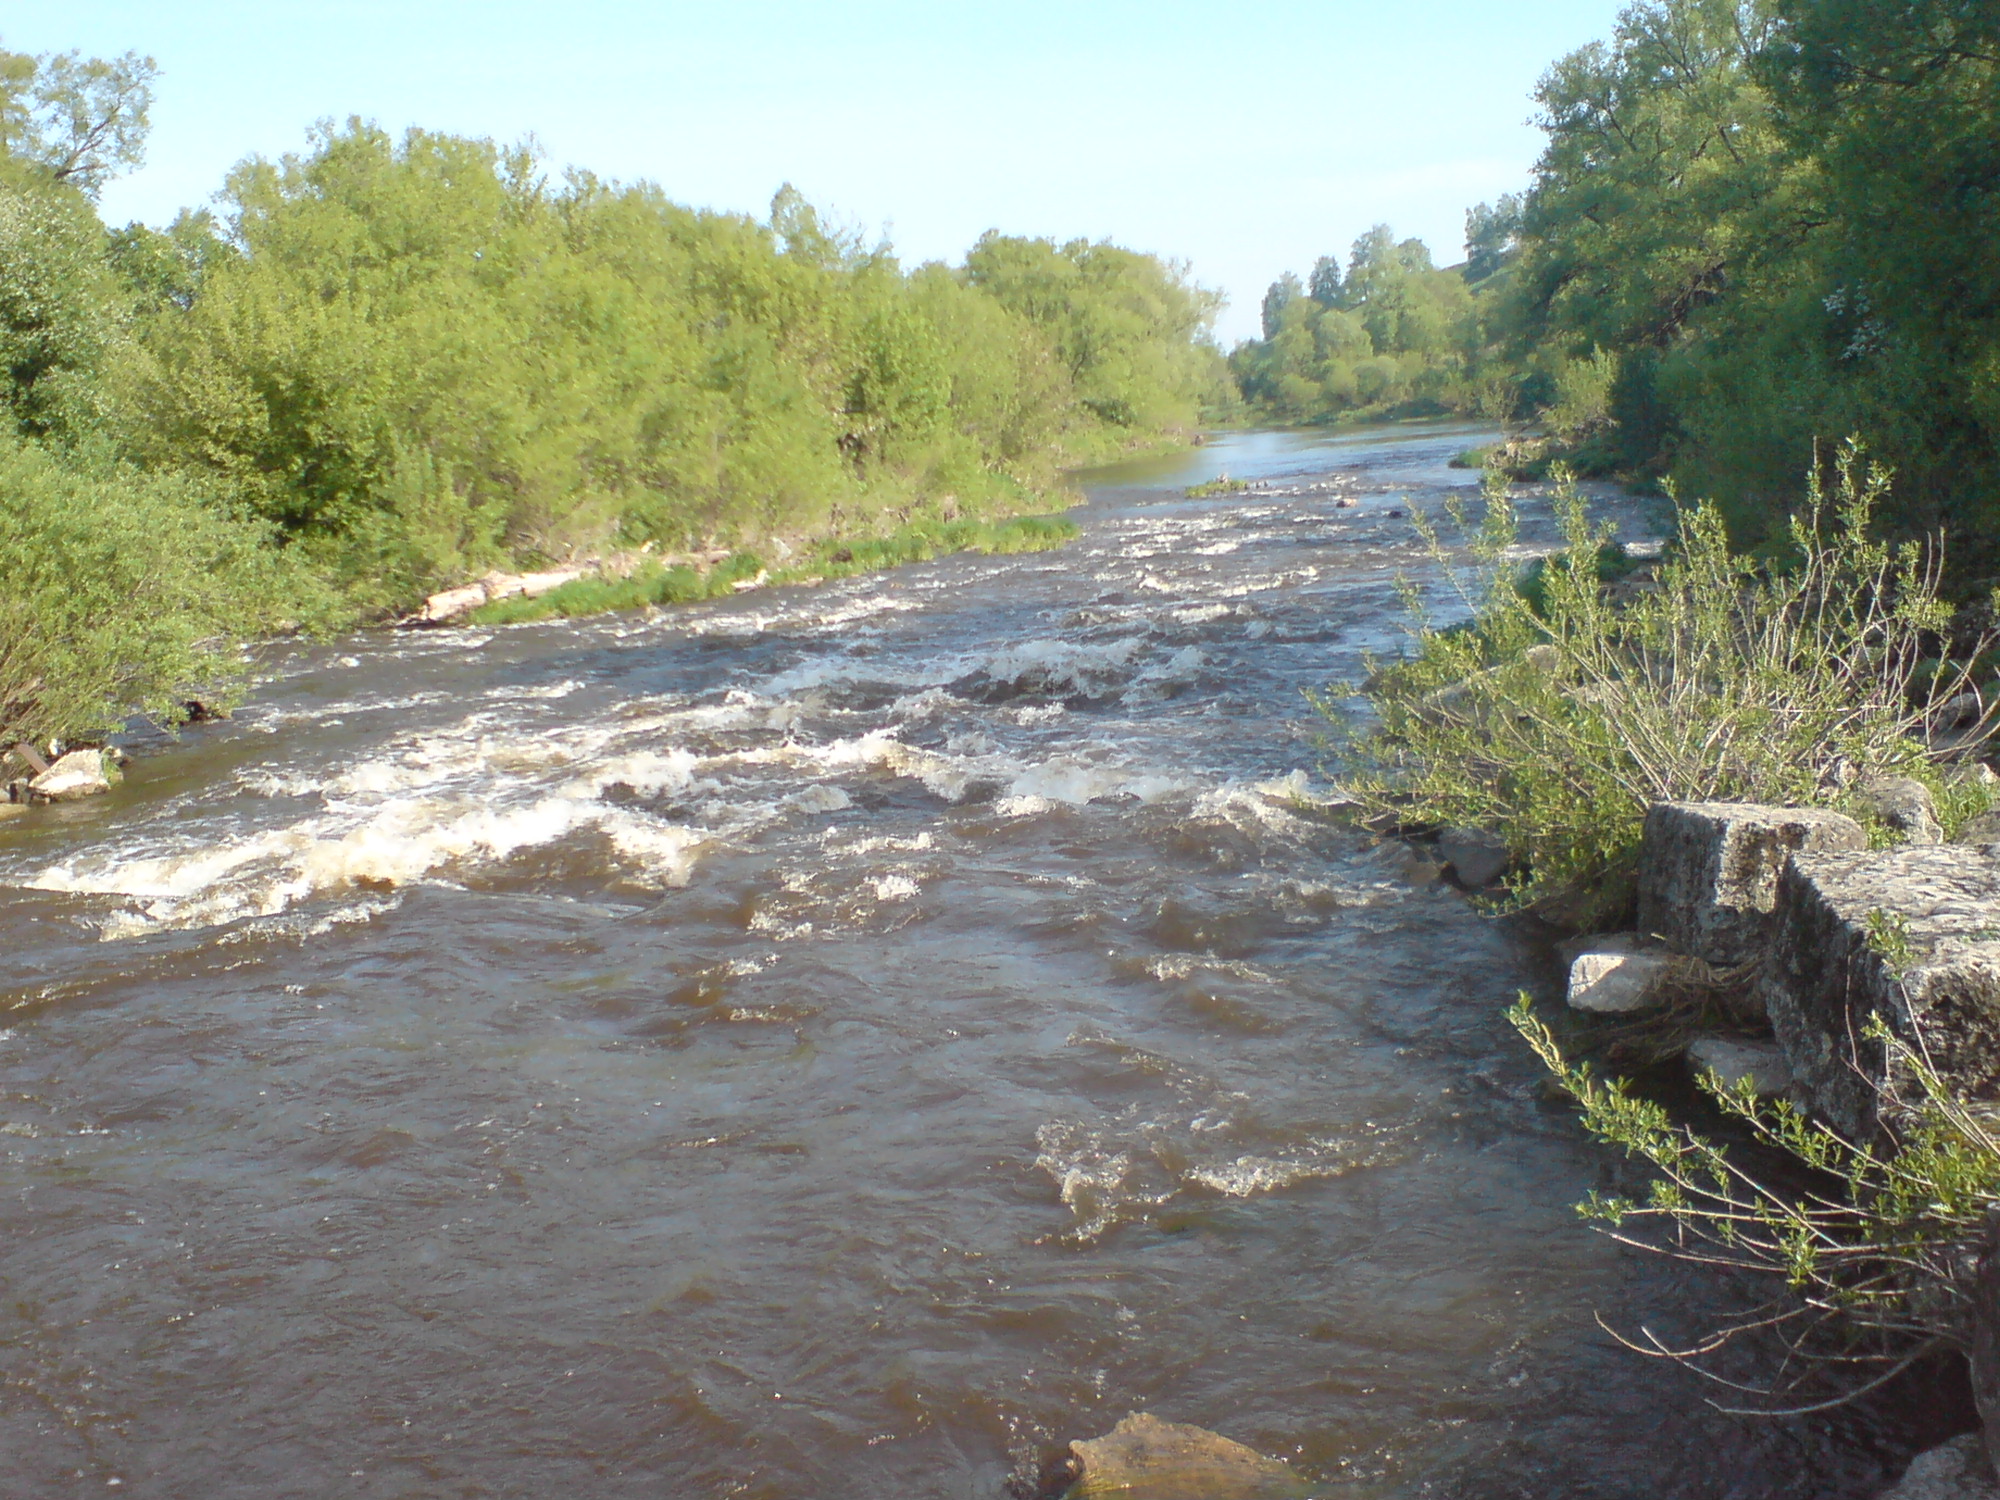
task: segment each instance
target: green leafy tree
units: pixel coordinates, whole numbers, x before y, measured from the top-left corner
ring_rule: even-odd
[[[80,53],[29,55],[0,50],[0,160],[7,176],[62,183],[93,197],[106,179],[141,163],[157,67],[152,60],[130,52],[115,60],[84,58]]]

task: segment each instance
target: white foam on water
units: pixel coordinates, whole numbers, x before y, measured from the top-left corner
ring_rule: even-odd
[[[979,666],[992,680],[1043,688],[1064,688],[1087,695],[1130,676],[1136,659],[1147,647],[1146,638],[1134,636],[1103,643],[1078,643],[1057,638],[1039,639],[1019,643],[989,656]]]
[[[910,900],[920,893],[920,888],[916,881],[905,875],[892,874],[873,878],[870,882],[877,900],[884,902],[897,902]]]
[[[376,891],[412,883],[454,868],[483,866],[586,832],[599,834],[637,883],[664,888],[685,884],[713,835],[600,800],[607,787],[626,786],[645,797],[716,790],[699,776],[705,762],[685,749],[625,748],[653,734],[674,716],[641,716],[617,725],[586,724],[557,731],[496,730],[488,717],[476,715],[445,731],[403,740],[328,777],[293,771],[246,774],[238,785],[268,796],[317,797],[320,809],[287,825],[193,843],[182,824],[163,838],[92,846],[21,880],[27,888],[125,898],[127,907],[102,921],[101,935],[113,939],[163,927],[198,927],[276,915],[309,898],[349,890]],[[811,788],[797,810],[829,811],[846,805],[844,792]],[[784,806],[749,808],[764,819],[784,815]]]

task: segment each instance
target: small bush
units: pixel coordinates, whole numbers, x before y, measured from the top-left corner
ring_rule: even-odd
[[[1578,1212],[1622,1242],[1706,1265],[1748,1272],[1771,1288],[1770,1298],[1684,1347],[1670,1347],[1646,1330],[1629,1348],[1674,1359],[1721,1381],[1710,1362],[1744,1334],[1777,1338],[1786,1352],[1775,1381],[1764,1389],[1723,1381],[1758,1400],[1746,1412],[1764,1414],[1834,1405],[1867,1393],[1931,1351],[1971,1348],[1973,1273],[1991,1209],[2000,1204],[2000,1148],[1988,1120],[1953,1096],[1924,1053],[1871,1016],[1864,1034],[1914,1086],[1915,1097],[1883,1102],[1888,1140],[1853,1144],[1783,1101],[1759,1100],[1750,1081],[1731,1089],[1710,1073],[1701,1080],[1705,1092],[1744,1140],[1734,1149],[1672,1120],[1661,1105],[1569,1058],[1524,994],[1508,1017],[1580,1107],[1585,1129],[1657,1173],[1641,1197],[1590,1193]],[[1909,957],[1907,939],[1886,921],[1872,924],[1871,944],[1892,963]]]
[[[1516,904],[1558,905],[1575,921],[1609,917],[1628,901],[1645,807],[1658,800],[1747,800],[1789,805],[1830,805],[1859,775],[1930,772],[1926,731],[1941,704],[1965,686],[1965,669],[1917,677],[1950,613],[1937,596],[1937,559],[1914,544],[1891,547],[1869,537],[1870,520],[1888,482],[1852,442],[1841,450],[1830,496],[1814,476],[1808,503],[1791,525],[1788,566],[1760,566],[1731,553],[1720,513],[1709,503],[1686,505],[1654,586],[1614,605],[1602,587],[1611,536],[1588,519],[1583,501],[1565,475],[1553,495],[1565,543],[1522,586],[1516,519],[1504,480],[1489,479],[1481,524],[1453,509],[1464,550],[1451,551],[1427,521],[1418,523],[1472,617],[1470,628],[1433,629],[1412,586],[1414,656],[1377,672],[1363,689],[1376,723],[1345,741],[1351,763],[1343,787],[1366,815],[1403,824],[1484,828],[1505,840],[1521,866],[1509,889]],[[1319,706],[1339,724],[1333,700]]]

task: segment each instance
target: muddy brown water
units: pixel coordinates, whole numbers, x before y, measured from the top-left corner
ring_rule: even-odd
[[[1548,985],[1547,954],[1408,860],[1296,805],[1324,770],[1303,694],[1396,642],[1395,575],[1423,567],[1403,512],[1471,479],[1444,462],[1477,432],[1424,426],[1338,435],[1231,435],[1189,455],[1092,475],[1082,541],[1047,555],[965,558],[646,617],[358,638],[279,654],[239,717],[148,744],[113,797],[0,823],[0,1492],[10,1496],[962,1497],[997,1500],[1062,1446],[1142,1408],[1285,1456],[1336,1496],[1835,1496],[1868,1494],[1907,1452],[1906,1436],[1873,1416],[1755,1424],[1717,1414],[1686,1375],[1619,1350],[1592,1314],[1673,1334],[1700,1326],[1721,1291],[1587,1233],[1569,1205],[1613,1169],[1550,1104],[1499,1013],[1520,987]],[[1225,471],[1277,491],[1188,501],[1181,488]]]

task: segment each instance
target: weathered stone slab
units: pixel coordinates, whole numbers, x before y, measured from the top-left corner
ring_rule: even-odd
[[[104,753],[96,748],[68,752],[28,783],[28,800],[37,803],[52,803],[73,801],[108,792],[113,784],[106,767]]]
[[[1606,946],[1589,948],[1577,955],[1571,963],[1567,993],[1567,1002],[1573,1009],[1598,1014],[1631,1014],[1655,1009],[1665,1003],[1671,991],[1673,968],[1670,957],[1663,949],[1642,950],[1621,934]]]
[[[1758,957],[1769,929],[1779,873],[1792,853],[1866,849],[1866,831],[1852,819],[1827,810],[1778,808],[1753,803],[1654,803],[1645,822],[1638,881],[1639,931],[1663,940],[1669,948],[1726,969]]]
[[[1762,1098],[1776,1097],[1788,1093],[1792,1080],[1781,1050],[1775,1043],[1743,1038],[1712,1035],[1700,1037],[1690,1043],[1685,1054],[1688,1062],[1698,1073],[1708,1072],[1716,1075],[1726,1089],[1735,1090],[1746,1080],[1751,1082],[1757,1095]]]
[[[1071,1500],[1300,1500],[1310,1488],[1286,1464],[1192,1424],[1173,1423],[1142,1413],[1126,1417],[1106,1436],[1070,1444],[1082,1473],[1068,1494]]]
[[[1878,851],[1795,854],[1779,879],[1769,953],[1759,984],[1778,1043],[1812,1110],[1857,1142],[1873,1138],[1878,1124],[1878,1089],[1892,1098],[1913,1098],[1914,1083],[1901,1069],[1887,1070],[1883,1047],[1862,1035],[1871,1016],[1880,1014],[1897,1036],[1920,1045],[1953,1092],[1972,1101],[2000,1101],[2000,846],[1932,845]]]

